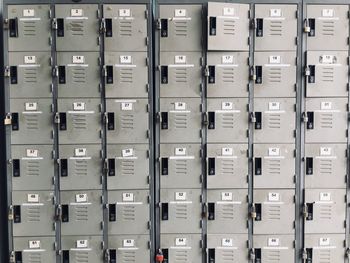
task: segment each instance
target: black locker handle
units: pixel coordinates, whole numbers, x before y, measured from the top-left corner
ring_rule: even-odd
[[[69,250],[63,250],[62,253],[62,263],[69,263],[70,261],[70,259]]]
[[[13,84],[18,84],[18,70],[17,66],[10,66],[10,83]]]
[[[69,222],[69,205],[62,205],[62,222],[67,223],[65,222]]]
[[[215,220],[215,203],[208,203],[208,220]]]
[[[170,263],[169,260],[169,252],[168,248],[163,248],[162,251],[164,259],[163,263]]]
[[[216,36],[217,28],[217,18],[215,17],[210,17],[209,20],[209,25],[210,27],[209,32],[210,36]]]
[[[311,37],[315,37],[315,23],[316,25],[315,21],[317,21],[313,18],[309,18],[308,21],[309,26],[310,28],[310,32],[308,32],[308,36]]]
[[[18,18],[12,18],[14,19],[9,19],[9,37],[12,38],[17,38],[18,36]]]
[[[116,220],[116,215],[117,217],[116,211],[117,213],[116,208],[117,210],[116,204],[109,204],[109,222],[115,222]]]
[[[117,254],[115,249],[110,249],[109,252],[109,263],[117,263]]]
[[[114,176],[116,175],[115,166],[115,159],[108,159],[108,176]]]
[[[17,205],[16,205],[14,206],[13,207],[13,213],[14,223],[21,223],[21,206]]]
[[[255,175],[262,175],[262,159],[261,157],[257,157],[256,159],[255,157],[254,165],[254,169]]]
[[[108,122],[107,129],[110,130],[115,130],[115,116],[113,112],[108,112],[107,114]]]
[[[168,113],[166,112],[161,112],[161,129],[168,129]]]
[[[215,129],[215,112],[208,112],[208,129]]]
[[[254,251],[255,256],[255,260],[254,263],[262,263],[261,259],[262,261],[261,255],[262,257],[261,253],[262,255],[261,250],[261,248],[255,248]]]
[[[306,206],[307,211],[307,215],[306,220],[308,221],[312,221],[313,219],[313,203],[307,203]]]
[[[66,67],[64,66],[58,66],[58,76],[59,84],[65,84],[66,82]]]
[[[315,83],[315,65],[309,65],[308,68],[309,66],[309,70],[308,83]]]
[[[11,114],[12,130],[15,131],[19,130],[19,114],[17,113],[13,113]]]
[[[169,219],[169,210],[168,203],[162,203],[161,206],[161,220],[166,221]]]
[[[105,35],[107,37],[113,37],[113,26],[112,19],[110,18],[106,18],[105,21],[106,30]]]
[[[261,221],[262,219],[262,205],[260,203],[256,203],[255,205],[255,209],[256,215],[255,221]]]
[[[60,18],[58,18],[57,21],[57,37],[64,37],[64,19]]]
[[[60,162],[60,173],[61,177],[67,177],[68,175],[68,160],[66,159],[61,159]]]
[[[165,38],[168,37],[168,19],[161,19],[161,37]]]
[[[13,177],[20,177],[20,160],[18,159],[14,159],[13,162]]]
[[[215,249],[213,248],[209,248],[208,251],[208,263],[215,263]]]
[[[263,37],[263,19],[261,18],[257,18],[256,21],[256,37]]]
[[[209,73],[208,82],[210,84],[214,84],[216,80],[216,70],[215,66],[208,66],[208,75]]]
[[[255,84],[262,84],[262,66],[255,66],[255,73],[256,75]]]
[[[255,129],[258,130],[262,129],[262,112],[255,112],[255,118],[256,120],[255,125]]]
[[[170,159],[166,158],[161,158],[161,175],[168,175],[168,160]]]
[[[67,120],[66,113],[59,113],[59,128],[62,132],[63,131],[67,130]]]
[[[168,84],[168,66],[161,66],[161,84]]]
[[[313,173],[313,158],[311,157],[306,157],[306,175],[312,175]]]
[[[208,175],[212,176],[215,175],[215,158],[211,157],[209,158],[208,159]]]
[[[15,263],[23,263],[22,251],[16,251],[15,254]]]
[[[306,263],[312,263],[313,259],[313,249],[311,248],[306,248]]]
[[[113,66],[109,65],[107,66],[106,67],[106,83],[109,84],[113,84],[114,80],[114,77]]]
[[[307,112],[307,129],[314,129],[314,112]]]

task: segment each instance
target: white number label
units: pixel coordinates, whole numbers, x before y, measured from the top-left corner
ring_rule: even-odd
[[[222,192],[221,195],[221,200],[224,201],[231,201],[233,200],[233,196],[232,192]]]
[[[280,199],[280,194],[278,193],[269,193],[268,196],[268,200],[271,201],[279,201]]]
[[[34,17],[35,15],[35,10],[33,9],[24,9],[23,12],[23,17]]]
[[[38,240],[33,240],[29,241],[29,248],[32,249],[40,249],[41,245],[41,242]]]
[[[230,7],[232,8],[226,7],[223,9],[223,15],[226,16],[234,16],[234,8]]]
[[[186,246],[187,242],[187,239],[185,238],[176,238],[175,241],[175,245],[178,246]]]
[[[79,248],[88,248],[88,240],[77,240],[76,243],[76,247]]]
[[[82,17],[83,15],[83,9],[71,9],[71,16],[74,17]]]
[[[175,110],[186,110],[186,103],[182,102],[175,102]]]
[[[330,156],[331,154],[331,149],[333,148],[329,147],[320,147],[320,155],[323,156]]]
[[[38,107],[37,103],[35,102],[28,102],[30,103],[25,103],[25,110],[28,111],[36,111]]]
[[[319,245],[322,246],[329,246],[330,244],[330,238],[323,238],[325,237],[319,239]]]
[[[133,239],[126,239],[124,240],[123,241],[123,247],[134,247],[135,245],[135,240]]]
[[[129,157],[134,155],[133,149],[131,148],[129,149],[123,149],[122,152],[122,156],[125,157]]]
[[[275,246],[273,247],[279,246],[279,238],[269,238],[268,241],[268,246]]]
[[[325,64],[332,64],[336,63],[337,59],[336,56],[330,55],[322,55],[320,58],[320,63]]]
[[[180,156],[178,155],[182,156],[186,155],[186,148],[175,148],[175,155]]]
[[[186,17],[186,12],[187,14],[186,10],[187,9],[175,9],[175,17]]]
[[[282,12],[281,9],[270,9],[270,17],[280,17],[282,16]]]
[[[122,102],[121,105],[121,109],[124,111],[132,111],[133,109],[133,103],[129,102]]]
[[[27,149],[26,152],[26,156],[29,157],[38,157],[39,155],[39,154],[38,150],[34,149]]]
[[[234,62],[234,57],[231,55],[226,55],[222,56],[222,63],[225,64],[233,64]]]
[[[269,110],[280,110],[280,102],[269,102],[268,106]]]
[[[334,15],[334,9],[323,9],[322,12],[322,16],[325,17],[333,17]]]
[[[331,193],[327,192],[324,192],[320,193],[320,201],[331,201]]]
[[[36,62],[36,56],[24,56],[24,63],[27,64],[35,64]]]
[[[74,102],[73,105],[73,109],[77,111],[84,111],[85,109],[85,103],[83,102]]]
[[[222,102],[222,110],[233,110],[233,102]]]
[[[273,147],[275,148],[269,148],[268,151],[268,155],[271,156],[279,156],[280,154],[280,150],[281,149],[277,148]]]
[[[76,194],[76,202],[78,203],[82,203],[87,202],[87,194],[83,194],[85,193],[81,194]]]
[[[129,9],[119,9],[119,16],[122,17],[130,17],[131,15],[131,10]]]
[[[179,55],[175,56],[175,64],[186,64],[186,56],[182,55]]]
[[[175,195],[175,200],[180,200],[181,201],[186,200],[186,192],[176,192]]]
[[[126,202],[133,202],[134,200],[134,194],[132,193],[123,193],[122,196],[123,201]]]
[[[75,64],[84,64],[85,59],[84,56],[79,56],[80,55],[76,56],[72,56],[72,63]]]
[[[272,64],[280,64],[281,62],[281,57],[279,56],[269,56],[269,63]]]
[[[132,56],[128,55],[124,55],[120,56],[120,63],[123,64],[131,64],[132,62]]]
[[[331,110],[332,108],[332,102],[321,102],[321,109],[324,110]]]
[[[39,201],[39,194],[29,194],[28,193],[27,198],[28,203],[38,203]]]
[[[222,156],[232,156],[233,154],[233,148],[225,147],[223,148],[222,149]]]
[[[86,148],[76,148],[75,151],[75,156],[77,157],[86,156]]]
[[[222,246],[225,247],[233,247],[233,239],[229,238],[223,238],[222,241]]]

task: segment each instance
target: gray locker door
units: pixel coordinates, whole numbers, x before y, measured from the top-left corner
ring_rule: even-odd
[[[348,99],[344,98],[316,98],[314,99],[306,99],[306,111],[305,115],[307,122],[305,126],[306,127],[305,136],[305,143],[347,143],[347,107]]]
[[[78,144],[93,143],[97,144],[101,142],[100,135],[101,124],[100,101],[99,99],[58,99],[58,111],[60,115],[62,114],[66,115],[64,117],[60,116],[59,131],[59,140],[60,144]]]
[[[108,144],[107,147],[108,169],[107,183],[107,187],[109,190],[118,189],[145,189],[149,188],[150,173],[149,170],[149,147],[147,144],[121,145],[116,145]]]
[[[256,119],[256,123],[254,123],[254,141],[257,143],[294,143],[295,121],[295,99],[277,98],[270,98],[266,99],[254,99],[254,108]],[[261,120],[259,120],[259,115],[257,114],[261,114]]]
[[[103,10],[106,27],[106,31],[104,35],[105,47],[105,51],[147,51],[147,46],[149,42],[147,28],[147,20],[150,15],[148,12],[146,5],[137,5],[133,4],[123,5],[116,5],[108,4],[103,6]]]
[[[305,233],[311,234],[318,233],[345,233],[345,218],[346,204],[345,199],[346,193],[345,189],[306,189],[305,192],[305,202],[307,206],[308,213],[305,219]]]
[[[255,51],[280,50],[296,50],[297,24],[297,5],[278,5],[256,4],[255,7]]]
[[[160,12],[158,22],[161,26],[160,33],[160,51],[202,51],[202,5],[189,5],[159,5]]]
[[[58,98],[85,97],[93,97],[100,98],[100,77],[99,54],[98,52],[57,52],[58,78]]]
[[[249,4],[243,4],[218,3],[208,2],[208,50],[223,50],[248,51],[249,49],[248,41],[249,35]]]
[[[200,134],[202,123],[202,118],[200,110],[201,100],[199,99],[194,99],[177,98],[173,99],[160,99],[160,120],[161,124],[160,133],[160,143],[174,143],[178,142],[185,143],[200,143]]]
[[[11,143],[14,144],[26,144],[30,141],[30,144],[52,144],[53,142],[52,136],[53,128],[53,124],[52,103],[51,99],[13,99],[9,101],[12,114],[12,120]]]
[[[201,189],[160,189],[160,202],[161,212],[160,233],[201,233],[201,229],[200,224],[202,209],[201,210],[202,205],[200,201]]]
[[[347,160],[346,154],[347,148],[347,144],[306,144],[305,147],[305,188],[346,188]]]
[[[223,190],[208,190],[207,193],[208,210],[207,225],[207,229],[208,233],[213,234],[240,233],[247,233],[248,212],[248,208],[247,199],[248,193],[247,189],[240,190],[227,189]]]
[[[248,145],[246,144],[207,144],[207,189],[224,188],[248,188],[248,157],[247,159]]]
[[[73,51],[77,50],[84,51],[99,51],[99,31],[100,25],[98,17],[98,5],[85,4],[77,6],[78,5],[61,4],[59,5],[55,5],[55,13],[57,21],[56,40],[57,51]]]
[[[310,75],[306,77],[307,79],[306,83],[307,83],[306,91],[307,97],[341,97],[339,96],[347,97],[348,95],[347,85],[348,81],[348,52],[346,51],[341,52],[331,51],[307,51],[307,63],[310,73]]]
[[[55,237],[27,237],[29,238],[22,237],[15,237],[13,240],[13,246],[14,252],[20,252],[22,257],[22,261],[20,262],[27,263],[33,263],[31,262],[40,263],[56,263],[56,252],[54,249]]]
[[[348,50],[349,22],[348,11],[349,13],[349,5],[313,5],[307,5],[307,14],[309,26],[311,26],[310,31],[307,36],[307,50]],[[314,26],[310,25],[314,22]]]
[[[285,234],[292,234],[294,231],[295,209],[294,198],[294,190],[267,189],[265,190],[254,190],[253,196],[254,202],[255,207],[257,212],[257,216],[254,220],[254,224],[253,228],[254,234],[272,234],[276,233]],[[260,213],[259,210],[259,205],[260,207]]]
[[[89,189],[102,189],[101,181],[102,179],[102,165],[101,152],[102,148],[101,145],[59,145],[60,175],[60,190]]]
[[[61,191],[62,220],[61,231],[62,235],[98,235],[102,234],[101,223],[103,221],[102,216],[103,212],[101,201],[102,195],[101,191],[86,191]]]
[[[248,111],[248,102],[244,99],[239,99],[228,98],[224,99],[207,99],[207,118],[208,122],[207,129],[207,143],[224,143],[226,142],[245,143],[248,141],[247,135],[248,135],[249,116]]]
[[[163,188],[178,188],[184,186],[185,183],[187,188],[201,188],[202,166],[202,159],[200,155],[201,145],[197,144],[160,144],[160,186]]]
[[[207,68],[209,75],[207,79],[208,80],[207,89],[207,98],[224,97],[248,97],[249,66],[248,65],[248,52],[208,52],[207,55]]]
[[[202,56],[200,52],[162,52],[160,59],[160,97],[200,97],[201,95],[202,72],[201,61],[201,56]]]
[[[295,97],[296,91],[296,52],[255,52],[254,57],[254,61],[256,74],[256,78],[254,86],[254,97]],[[258,67],[262,68],[258,73]]]
[[[105,52],[105,63],[106,67],[113,67],[113,73],[109,75],[109,71],[107,68],[106,87],[106,98],[125,98],[130,97],[134,98],[139,97],[148,97],[148,60],[146,52]]]
[[[53,146],[49,145],[11,145],[11,166],[12,186],[12,190],[51,190],[55,187],[53,185],[54,171],[54,161],[52,157]]]
[[[8,5],[8,19],[14,19],[15,25],[16,25],[15,30],[9,30],[9,36],[8,47],[9,51],[23,51],[27,50],[36,51],[50,51],[51,49],[50,45],[51,29],[51,25],[49,16],[50,14],[50,5]]]
[[[9,63],[10,67],[15,67],[15,70],[17,70],[17,76],[13,84],[11,79],[10,84],[10,98],[17,98],[40,97],[47,98],[52,96],[51,83],[52,85],[52,71],[50,63],[50,59],[51,55],[49,52],[9,52]]]
[[[147,99],[118,100],[108,99],[106,101],[106,110],[108,113],[108,115],[112,114],[114,118],[108,118],[107,131],[107,143],[148,143],[149,127],[149,112],[148,114],[149,106]]]
[[[54,222],[55,208],[53,204],[53,192],[43,191],[17,191],[12,193],[12,204],[14,213],[13,228],[13,236],[55,236],[54,227]]]
[[[253,158],[254,162],[254,188],[294,188],[295,186],[294,182],[295,174],[295,144],[254,144],[253,148],[254,148]]]

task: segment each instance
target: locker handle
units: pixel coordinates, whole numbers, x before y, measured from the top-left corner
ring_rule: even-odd
[[[313,18],[309,18],[308,20],[308,24],[310,31],[309,29],[308,36],[311,37],[315,37],[315,21],[317,21]]]
[[[307,248],[305,249],[306,251],[306,263],[312,263],[313,259],[313,249],[311,248]]]
[[[69,222],[69,205],[64,205],[60,206],[62,207],[62,212],[61,219],[62,217],[62,222],[67,223],[65,222]]]
[[[254,248],[254,252],[255,258],[254,263],[259,263],[263,262],[261,260],[261,248]]]
[[[114,74],[113,70],[113,66],[109,65],[107,66],[106,67],[106,83],[109,84],[113,84],[114,80],[114,78],[113,74]]]
[[[107,125],[108,130],[115,130],[115,116],[113,112],[108,112],[107,115],[108,122]]]
[[[166,158],[161,158],[161,174],[164,175],[168,175],[168,160],[170,159]]]
[[[208,129],[215,129],[215,112],[208,112]]]
[[[313,158],[311,157],[307,157],[306,160],[306,175],[312,175],[313,173]]]
[[[161,217],[162,221],[167,221],[169,218],[169,216],[168,203],[162,203],[161,206]]]
[[[109,211],[109,222],[115,222],[116,220],[116,204],[110,204],[108,205]]]
[[[261,157],[257,157],[256,159],[255,157],[254,167],[255,175],[262,175],[262,159]]]
[[[20,177],[20,161],[19,159],[15,159],[11,162],[13,162],[13,177]]]
[[[161,26],[161,37],[164,38],[168,37],[168,19],[162,19],[160,20]]]
[[[59,128],[62,132],[63,131],[67,130],[67,122],[66,113],[59,113]]]
[[[168,113],[166,112],[161,112],[161,129],[163,130],[168,129]]]
[[[306,122],[307,129],[314,129],[314,112],[307,112],[307,124]]]
[[[62,263],[69,263],[70,261],[70,259],[69,250],[63,250],[62,253]]]
[[[17,263],[21,263],[23,262],[22,251],[15,251],[15,255],[14,262]]]
[[[105,21],[106,32],[105,35],[107,37],[112,37],[113,35],[113,26],[112,19],[110,18],[106,18]]]
[[[208,220],[215,220],[215,203],[208,203]]]
[[[312,221],[313,219],[313,203],[306,203],[306,210],[307,214],[306,217],[306,221]]]
[[[60,173],[61,177],[67,177],[68,175],[68,160],[66,159],[60,159]]]
[[[208,159],[208,175],[211,176],[215,175],[215,158],[211,157],[209,158]]]
[[[255,129],[258,130],[262,129],[262,112],[255,112]]]
[[[57,21],[57,37],[64,37],[64,19],[60,18],[58,18]]]
[[[108,159],[108,176],[114,176],[116,175],[115,166],[115,159]]]
[[[161,84],[168,84],[168,66],[161,66]]]
[[[19,114],[17,113],[12,113],[11,115],[12,123],[11,121],[12,125],[12,130],[15,131],[19,130]]]
[[[209,20],[209,24],[210,28],[209,33],[211,36],[216,36],[217,22],[217,18],[215,17],[210,17]]]
[[[14,205],[13,208],[13,217],[14,223],[21,223],[21,206],[17,205]]]
[[[208,75],[209,73],[208,80],[209,84],[214,84],[216,79],[215,80],[216,70],[215,66],[208,66]]]
[[[14,19],[9,19],[9,36],[12,38],[17,38],[18,36],[18,18],[12,18]]]
[[[109,263],[117,263],[117,257],[116,250],[114,249],[110,249],[109,252]]]
[[[255,205],[254,203],[256,215],[255,220],[256,221],[261,221],[262,219],[262,205],[260,203],[256,203]]]
[[[307,76],[308,78],[308,83],[315,83],[315,65],[310,65],[308,66],[309,70],[309,75]]]
[[[255,66],[255,84],[262,84],[262,66]]]
[[[65,66],[58,66],[58,74],[59,84],[65,84],[66,82],[66,70]]]
[[[10,83],[13,84],[18,84],[18,71],[17,66],[10,66]]]
[[[208,251],[208,263],[215,263],[215,249],[213,248],[209,248]]]
[[[257,18],[256,21],[256,37],[263,37],[263,19],[261,18]]]

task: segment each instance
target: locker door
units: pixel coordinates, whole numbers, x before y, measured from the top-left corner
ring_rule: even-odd
[[[15,255],[15,261],[22,259],[20,262],[25,263],[30,263],[34,262],[39,263],[56,263],[56,252],[54,249],[55,237],[27,237],[29,238],[21,237],[15,237],[13,240],[13,247]]]

